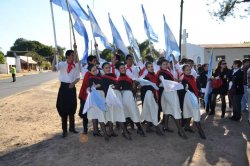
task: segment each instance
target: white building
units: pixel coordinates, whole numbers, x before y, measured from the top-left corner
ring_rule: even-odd
[[[10,72],[11,67],[13,66],[17,67],[16,68],[17,73],[23,72],[23,70],[36,70],[37,61],[36,63],[32,58],[33,57],[21,56],[17,56],[15,57],[5,57],[5,64],[0,64],[0,74],[9,74]]]
[[[182,46],[182,48],[184,48],[182,53],[182,57],[193,59],[195,64],[200,64],[209,63],[210,52],[212,48],[214,49],[213,60],[214,60],[214,64],[217,65],[218,61],[222,59],[226,60],[228,64],[228,67],[232,65],[234,60],[237,59],[243,60],[245,58],[250,58],[250,44],[205,44],[197,45],[188,43]]]

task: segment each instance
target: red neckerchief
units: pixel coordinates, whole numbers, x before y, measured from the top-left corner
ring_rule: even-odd
[[[67,71],[67,73],[71,73],[70,72],[75,66],[76,65],[72,62],[68,63],[70,62],[67,62],[68,66]]]
[[[127,70],[128,68],[131,72],[132,74],[132,67],[131,69],[132,65],[131,66],[127,65]]]
[[[140,71],[139,76],[142,76],[144,72],[146,69],[146,67],[142,67],[144,68]]]
[[[173,77],[172,73],[167,70],[160,69],[157,74],[157,78],[159,78],[160,74],[163,73],[164,73],[171,77],[171,80],[174,81],[174,77]]]
[[[154,72],[152,73],[148,72],[148,74],[144,77],[147,77],[149,80],[150,81],[156,84],[157,85],[158,85],[157,76]],[[155,96],[156,96],[156,100],[158,100],[158,90],[154,90]]]
[[[108,73],[110,74],[106,74],[101,77],[104,78],[112,80],[115,82],[117,82],[116,76],[112,73]]]
[[[115,68],[114,64],[111,64],[112,72],[114,75],[115,73]]]
[[[133,84],[133,80],[130,78],[125,74],[126,75],[120,75],[120,78],[119,76],[118,81],[126,81],[130,83],[132,85]]]
[[[147,77],[149,80],[157,85],[157,75],[156,77],[155,73],[152,73],[148,72],[148,74],[144,77]]]
[[[194,93],[198,98],[198,90],[195,78],[191,75],[188,75],[188,76],[184,74],[183,80],[187,81],[190,86],[191,86],[194,91]]]

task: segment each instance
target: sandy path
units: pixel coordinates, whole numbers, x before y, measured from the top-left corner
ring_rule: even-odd
[[[136,131],[132,131],[132,135],[133,141],[128,141],[121,137],[119,132],[119,137],[113,138],[107,143],[101,138],[94,138],[90,132],[88,142],[84,144],[79,141],[79,134],[75,135],[71,134],[65,139],[61,139],[61,134],[60,119],[56,111],[55,106],[56,98],[59,84],[55,80],[38,87],[22,93],[6,98],[0,100],[0,166],[11,165],[79,165],[108,165],[143,165],[148,166],[157,165],[235,165],[240,166],[249,165],[250,146],[249,142],[250,134],[250,127],[247,122],[247,114],[243,112],[243,117],[242,122],[233,122],[228,119],[220,119],[219,111],[215,117],[206,117],[204,114],[202,124],[207,135],[207,140],[201,140],[198,135],[197,132],[193,134],[187,133],[189,140],[183,140],[177,136],[176,128],[171,120],[171,127],[176,131],[173,133],[166,133],[166,137],[160,137],[153,133],[147,134],[147,138],[142,138],[136,134]],[[80,117],[76,116],[77,130],[82,130]],[[78,93],[80,85],[78,83]]]

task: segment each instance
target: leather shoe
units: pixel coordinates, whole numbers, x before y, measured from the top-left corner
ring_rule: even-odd
[[[72,130],[68,130],[71,132],[75,134],[80,133],[74,129]]]

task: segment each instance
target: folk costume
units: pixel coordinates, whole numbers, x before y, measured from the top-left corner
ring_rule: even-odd
[[[70,89],[70,84],[80,78],[80,76],[79,65],[74,63],[69,63],[66,61],[58,63],[55,67],[59,72],[59,79],[61,83],[58,94],[57,98],[56,107],[59,114],[61,118],[62,124],[63,135],[65,138],[67,131],[67,120],[69,116],[69,131],[76,133],[75,128],[75,122],[74,115],[76,111],[77,105],[77,101],[76,90],[75,86],[71,88]]]

